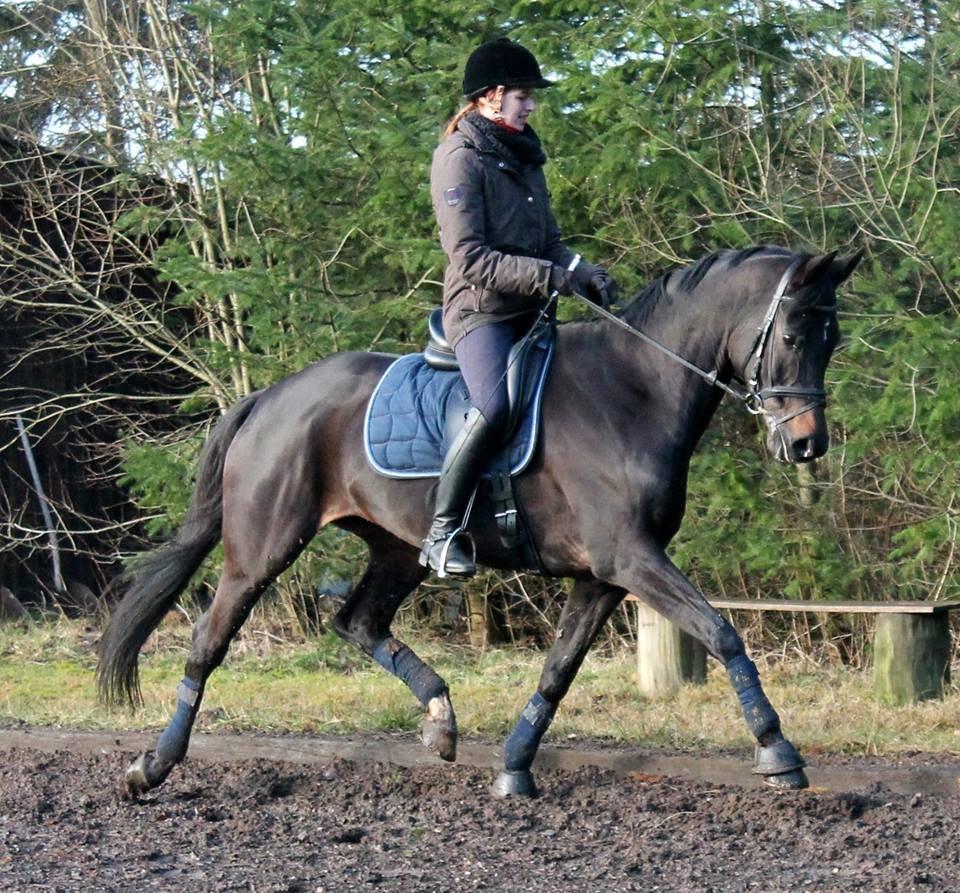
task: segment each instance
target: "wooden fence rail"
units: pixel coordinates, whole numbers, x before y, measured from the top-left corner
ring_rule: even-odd
[[[767,599],[709,599],[711,605],[720,610],[827,614],[834,613],[864,613],[876,616],[874,639],[874,677],[876,694],[883,703],[897,706],[942,696],[945,684],[950,680],[951,637],[949,619],[950,611],[960,608],[960,601],[925,602],[921,601],[818,601]],[[669,695],[684,683],[702,683],[705,679],[706,652],[700,644],[649,607],[637,596],[629,595],[637,606],[638,632],[637,651],[638,685],[643,695],[653,697]]]

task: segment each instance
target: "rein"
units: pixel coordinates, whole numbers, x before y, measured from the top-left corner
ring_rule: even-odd
[[[766,416],[765,421],[773,429],[813,409],[826,404],[826,392],[822,389],[791,386],[777,386],[761,387],[761,377],[763,362],[776,317],[782,303],[787,299],[786,290],[791,277],[800,264],[800,258],[794,258],[783,274],[761,324],[750,352],[749,375],[746,389],[737,388],[718,379],[718,369],[707,372],[678,354],[658,341],[582,295],[574,292],[573,296],[589,307],[592,311],[643,341],[702,378],[707,383],[720,389],[740,401],[751,414]],[[777,416],[764,407],[765,400],[772,397],[810,397],[809,401],[799,409],[785,416]]]

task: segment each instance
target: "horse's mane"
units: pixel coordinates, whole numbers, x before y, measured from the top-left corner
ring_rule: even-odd
[[[732,269],[750,258],[765,254],[784,256],[792,253],[787,249],[771,245],[757,245],[742,249],[721,249],[713,252],[684,267],[667,271],[642,289],[626,306],[621,315],[635,326],[642,326],[664,299],[671,300],[677,297],[688,296],[713,272]]]

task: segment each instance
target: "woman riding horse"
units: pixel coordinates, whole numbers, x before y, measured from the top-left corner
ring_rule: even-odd
[[[629,591],[696,638],[723,665],[757,746],[753,769],[780,790],[806,786],[802,756],[785,735],[738,633],[675,566],[666,551],[682,522],[691,458],[724,393],[732,394],[766,422],[769,454],[784,462],[809,462],[827,451],[825,371],[838,339],[837,293],[862,256],[795,252],[771,245],[716,252],[658,278],[618,314],[557,326],[556,349],[541,401],[541,437],[533,460],[514,483],[544,575],[573,579],[537,687],[503,746],[503,768],[493,788],[499,796],[536,793],[531,768],[537,749],[597,634]],[[447,683],[390,628],[399,606],[429,573],[422,563],[422,532],[429,524],[429,479],[389,479],[376,472],[363,448],[366,411],[372,395],[397,357],[383,352],[336,353],[238,402],[214,428],[201,456],[191,502],[179,531],[135,566],[101,641],[99,686],[109,701],[139,698],[138,653],[217,543],[223,542],[223,567],[212,604],[196,622],[173,717],[152,749],[141,754],[127,769],[126,784],[134,794],[157,787],[184,757],[209,679],[257,600],[324,526],[333,524],[363,539],[369,548],[367,568],[331,622],[335,631],[405,683],[424,707],[423,741],[441,759],[456,759],[457,723]],[[492,438],[486,413],[500,378],[484,375],[520,326],[543,308],[549,293],[579,287],[601,302],[613,283],[601,269],[585,267],[570,278],[562,274],[569,257],[550,214],[539,160],[522,164],[513,145],[523,136],[499,128],[494,111],[520,125],[530,98],[504,103],[511,82],[543,83],[533,57],[513,44],[495,44],[473,59],[480,77],[468,63],[467,92],[482,97],[438,150],[433,191],[451,264],[446,276],[446,328],[466,369],[480,373],[472,430],[446,465],[430,543],[450,533]],[[480,563],[518,570],[522,556],[502,543],[489,496],[483,496],[470,524]],[[498,325],[511,327],[488,347],[469,351],[474,333],[499,332]],[[490,200],[506,208],[489,234],[485,229]],[[473,558],[449,552],[463,571],[472,570]]]
[[[533,90],[553,84],[543,77],[533,53],[504,37],[477,47],[466,61],[462,91],[469,101],[448,124],[431,168],[431,197],[440,229],[441,245],[448,259],[443,288],[443,330],[456,355],[472,404],[464,428],[447,451],[437,487],[433,520],[424,542],[420,563],[442,574],[469,576],[475,573],[474,557],[460,531],[465,509],[482,471],[502,438],[509,414],[506,373],[509,350],[549,307],[550,295],[577,291],[606,306],[616,298],[618,286],[604,269],[581,261],[570,271],[575,255],[562,240],[551,206],[543,172],[546,159],[539,138],[527,121],[535,108]]]

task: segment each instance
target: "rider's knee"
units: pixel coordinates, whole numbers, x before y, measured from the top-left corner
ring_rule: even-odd
[[[501,399],[494,397],[488,401],[486,406],[480,408],[480,411],[483,416],[489,430],[502,433],[506,428],[509,422],[510,412],[508,400],[505,397]]]

